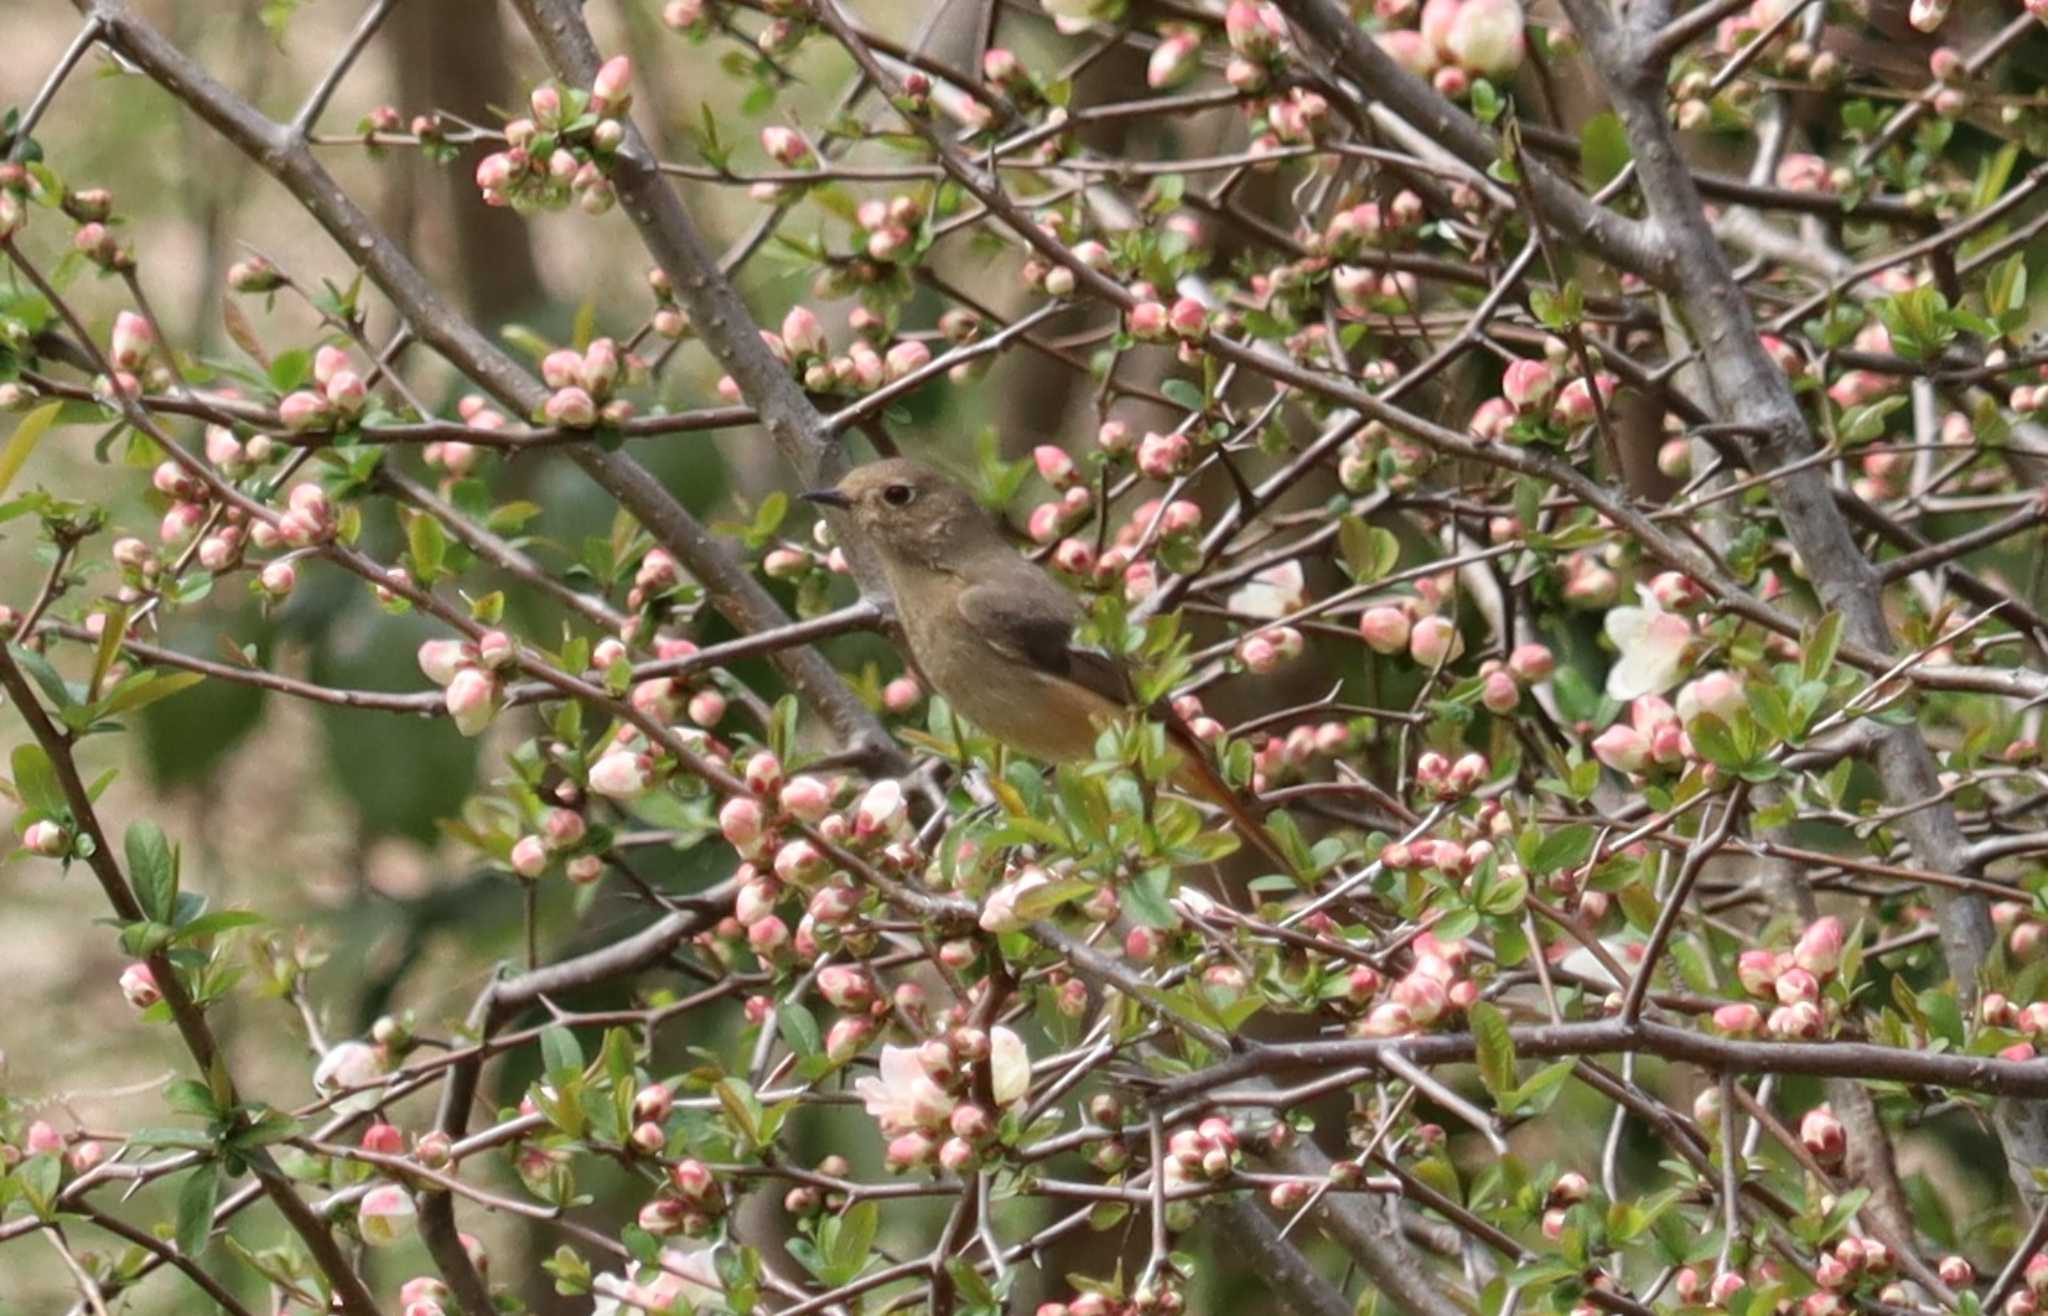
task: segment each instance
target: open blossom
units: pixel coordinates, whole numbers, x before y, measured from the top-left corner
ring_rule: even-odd
[[[1501,77],[1512,73],[1521,65],[1525,52],[1524,19],[1520,0],[1461,0],[1441,40],[1445,53],[1463,69],[1471,73],[1491,77]]]
[[[1645,694],[1659,693],[1674,684],[1682,667],[1684,653],[1692,638],[1692,626],[1685,618],[1665,611],[1646,587],[1638,587],[1642,607],[1617,607],[1606,613],[1605,632],[1619,650],[1619,658],[1607,674],[1606,691],[1610,697],[1626,702]]]
[[[1229,596],[1227,605],[1232,612],[1270,620],[1274,620],[1298,610],[1305,602],[1305,583],[1303,569],[1298,559],[1291,560],[1263,569]]]
[[[917,1048],[883,1046],[878,1077],[864,1077],[855,1082],[855,1092],[863,1101],[867,1114],[876,1120],[885,1135],[892,1136],[938,1128],[954,1110],[955,1101],[928,1073]]]
[[[984,930],[999,933],[1019,931],[1029,923],[1029,916],[1019,911],[1019,903],[1028,892],[1048,884],[1049,879],[1041,868],[1027,868],[1018,878],[1000,885],[987,894],[978,922]]]
[[[374,1188],[363,1197],[358,1209],[359,1230],[365,1243],[375,1246],[387,1246],[401,1241],[411,1234],[415,1224],[416,1210],[411,1197],[403,1187],[395,1184],[385,1184]]]

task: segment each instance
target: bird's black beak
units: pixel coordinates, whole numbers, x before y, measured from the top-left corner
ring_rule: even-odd
[[[851,500],[836,488],[826,488],[803,492],[799,497],[811,503],[843,510],[851,507]]]

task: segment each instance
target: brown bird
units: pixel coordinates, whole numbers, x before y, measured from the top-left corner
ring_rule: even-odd
[[[1074,631],[1086,613],[1081,603],[1039,566],[1018,554],[965,487],[930,466],[900,457],[857,467],[831,489],[806,492],[804,499],[847,511],[882,566],[914,666],[929,687],[984,732],[1029,757],[1055,763],[1092,758],[1101,726],[1137,707],[1130,676],[1115,658],[1075,643]],[[1147,711],[1162,723],[1184,758],[1173,784],[1222,808],[1246,840],[1287,871],[1292,867],[1249,805],[1220,778],[1203,745],[1163,700]]]

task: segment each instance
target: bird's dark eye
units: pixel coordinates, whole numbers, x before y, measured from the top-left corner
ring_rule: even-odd
[[[898,483],[886,486],[882,492],[882,496],[885,502],[892,506],[901,507],[906,506],[914,500],[916,492],[911,485]]]

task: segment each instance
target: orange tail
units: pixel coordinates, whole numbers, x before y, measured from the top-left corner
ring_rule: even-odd
[[[1168,731],[1184,760],[1174,779],[1174,785],[1185,793],[1207,800],[1222,808],[1241,838],[1259,850],[1284,873],[1294,873],[1294,866],[1262,821],[1263,810],[1256,803],[1247,801],[1221,777],[1212,762],[1208,748],[1176,717],[1168,721]]]

